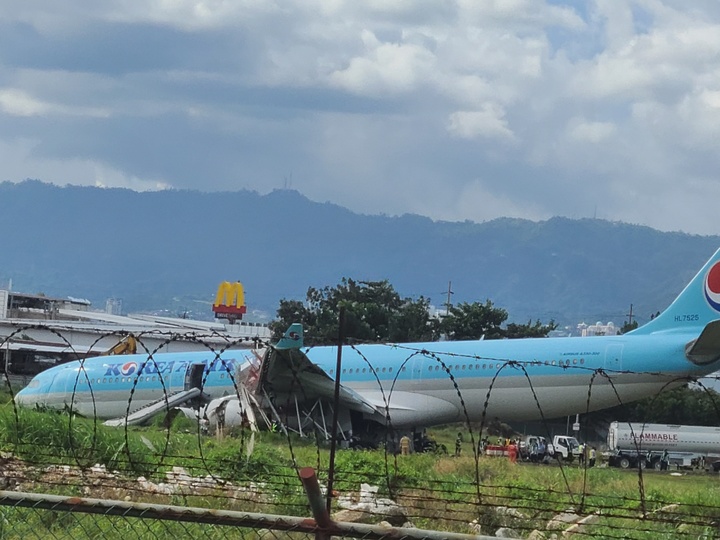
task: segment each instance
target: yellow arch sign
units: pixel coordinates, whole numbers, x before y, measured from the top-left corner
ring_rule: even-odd
[[[212,309],[217,318],[226,318],[233,322],[237,319],[241,319],[246,310],[244,290],[242,283],[238,281],[233,283],[225,281],[219,285],[214,303]]]

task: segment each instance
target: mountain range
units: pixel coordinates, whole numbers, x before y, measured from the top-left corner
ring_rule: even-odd
[[[453,303],[490,300],[510,313],[509,321],[554,320],[564,325],[626,320],[631,304],[638,322],[645,322],[652,313],[664,309],[720,244],[720,237],[658,231],[647,227],[595,219],[553,218],[542,222],[505,218],[484,222],[440,222],[416,215],[390,216],[357,214],[334,204],[313,202],[293,190],[277,190],[265,195],[247,191],[213,193],[173,190],[150,192],[89,187],[57,186],[32,180],[19,183],[0,182],[0,252],[0,289],[11,283],[14,291],[86,298],[101,309],[108,297],[122,298],[125,312],[156,311],[181,312],[206,319],[219,282],[241,280],[245,288],[250,321],[272,319],[280,299],[304,299],[308,287],[336,286],[344,276],[358,280],[388,280],[402,297],[429,297],[435,306],[443,306],[449,297]]]

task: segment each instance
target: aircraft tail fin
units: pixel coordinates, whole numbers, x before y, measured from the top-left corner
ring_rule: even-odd
[[[280,350],[299,349],[303,347],[303,329],[301,323],[292,323],[282,337],[275,346],[275,348]]]
[[[631,332],[633,334],[647,334],[661,332],[683,331],[691,328],[700,330],[713,321],[720,319],[720,249],[718,249],[697,274],[671,304],[667,309],[644,325]]]

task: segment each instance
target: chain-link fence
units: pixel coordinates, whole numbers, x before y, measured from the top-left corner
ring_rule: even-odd
[[[126,540],[151,538],[160,539],[197,538],[223,539],[232,538],[320,538],[339,537],[373,539],[396,538],[420,539],[481,540],[487,536],[432,531],[413,528],[393,528],[384,526],[328,521],[322,526],[314,519],[291,516],[132,502],[0,491],[0,539],[59,539],[101,538]]]

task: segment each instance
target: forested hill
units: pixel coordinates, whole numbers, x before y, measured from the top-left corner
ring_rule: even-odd
[[[503,218],[480,224],[468,222],[438,222],[412,215],[397,217],[358,215],[336,205],[311,202],[295,191],[281,190],[262,196],[254,192],[204,193],[190,191],[134,192],[129,190],[82,187],[58,187],[35,181],[0,184],[0,249],[0,288],[11,279],[15,291],[87,298],[100,308],[108,297],[122,297],[126,311],[166,308],[206,314],[220,280],[243,281],[249,307],[273,316],[281,298],[303,299],[308,287],[335,286],[343,276],[363,280],[387,279],[402,296],[429,296],[435,305],[445,304],[448,282],[452,281],[453,302],[490,300],[509,311],[511,321],[553,318],[562,323],[606,321],[622,322],[632,303],[641,323],[668,304],[720,244],[720,237],[665,233],[645,227],[599,220],[555,218],[542,222]]]

